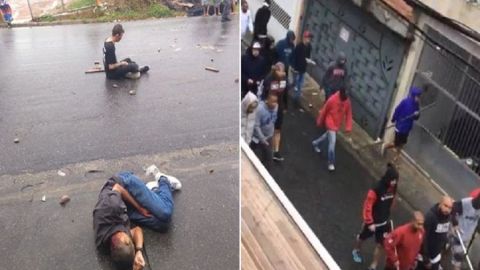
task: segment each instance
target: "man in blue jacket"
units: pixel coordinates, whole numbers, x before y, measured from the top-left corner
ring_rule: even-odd
[[[414,121],[419,119],[420,115],[420,96],[422,92],[421,88],[416,87],[412,87],[410,90],[409,96],[401,101],[401,102],[395,109],[391,122],[395,124],[395,138],[393,143],[389,143],[382,146],[382,155],[386,149],[395,148],[396,153],[393,161],[397,161],[398,158],[403,147],[407,142],[408,137],[410,132],[413,127]]]
[[[279,41],[276,46],[275,48],[277,56],[278,56],[278,60],[284,64],[285,68],[286,79],[287,83],[287,88],[289,84],[289,68],[291,64],[291,60],[293,52],[295,48],[295,41],[296,37],[294,32],[290,30],[287,33],[286,38]],[[287,101],[288,95],[284,95],[284,101],[286,105]]]

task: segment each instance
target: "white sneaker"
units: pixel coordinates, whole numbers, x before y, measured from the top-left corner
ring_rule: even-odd
[[[150,165],[146,170],[146,175],[149,176],[154,176],[155,180],[154,182],[156,182],[156,187],[158,187],[158,182],[162,176],[166,177],[170,184],[173,190],[180,190],[182,186],[181,182],[175,177],[166,174],[160,171],[157,166],[153,165]],[[153,189],[155,186],[154,184],[149,184],[153,182],[149,182],[148,184],[147,182],[147,187],[152,186]]]
[[[333,164],[329,164],[328,167],[328,169],[330,172],[335,171],[335,166]]]
[[[312,146],[315,152],[317,153],[321,153],[321,151],[320,147],[316,144],[315,143],[313,140],[312,145]]]
[[[146,185],[149,190],[153,190],[154,188],[158,188],[159,186],[158,181],[150,181],[152,182],[148,182]]]
[[[128,72],[125,76],[126,78],[131,79],[139,79],[141,76],[140,72],[136,72],[132,73],[133,72]]]

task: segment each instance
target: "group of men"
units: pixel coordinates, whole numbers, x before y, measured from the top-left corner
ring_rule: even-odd
[[[473,241],[476,233],[480,233],[480,192],[473,192],[467,197],[457,201],[447,196],[444,197],[424,214],[418,211],[413,212],[412,221],[393,230],[393,223],[391,219],[391,212],[397,193],[400,176],[395,165],[389,162],[384,175],[368,192],[363,205],[363,224],[361,232],[357,236],[352,253],[353,259],[356,263],[362,263],[361,248],[362,243],[374,235],[376,244],[372,261],[367,269],[376,269],[379,263],[382,249],[386,254],[385,270],[420,270],[429,269],[436,270],[441,268],[442,255],[447,251],[447,247],[450,246],[452,267],[456,270],[460,270],[467,258],[468,249]]]
[[[441,269],[440,261],[447,244],[452,248],[452,263],[455,270],[459,269],[465,258],[464,246],[468,246],[476,231],[480,234],[478,223],[480,216],[480,192],[458,201],[445,197],[425,213],[414,211],[411,222],[395,228],[390,218],[390,212],[395,199],[400,178],[396,163],[402,149],[407,142],[415,120],[419,119],[421,110],[420,103],[422,88],[412,86],[408,95],[396,107],[389,126],[394,128],[394,141],[382,144],[382,155],[386,149],[396,150],[392,163],[388,163],[385,174],[368,192],[364,205],[362,230],[357,236],[352,253],[353,260],[358,263],[364,262],[360,252],[363,241],[375,235],[376,244],[373,259],[368,269],[377,269],[383,249],[386,253],[385,269],[407,270],[416,269]],[[241,131],[242,136],[269,170],[272,161],[282,161],[283,157],[279,153],[283,115],[289,107],[289,90],[294,105],[298,105],[302,92],[304,78],[308,64],[316,65],[311,56],[313,34],[304,30],[302,39],[298,41],[293,31],[288,31],[285,38],[274,45],[272,38],[267,35],[267,25],[270,15],[269,11],[270,1],[266,1],[256,14],[253,24],[247,2],[242,0],[242,37],[252,31],[253,41],[241,59],[241,84],[242,110]],[[339,52],[335,61],[327,66],[320,84],[324,94],[324,103],[319,113],[315,124],[323,130],[323,134],[312,142],[313,151],[320,153],[322,142],[328,142],[327,167],[329,171],[335,171],[335,149],[336,135],[343,124],[348,138],[352,128],[352,108],[349,96],[355,89],[350,83],[347,65],[347,57],[343,52]]]
[[[236,1],[230,0],[202,0],[201,2],[203,9],[203,16],[209,16],[210,8],[213,7],[215,16],[219,16],[222,15],[222,22],[230,21],[231,20],[229,16],[231,12],[233,13],[236,5]],[[221,9],[222,5],[223,3],[223,9]]]
[[[242,35],[253,30],[253,40],[242,57],[241,64],[242,131],[242,136],[251,147],[258,155],[267,168],[271,166],[271,161],[281,162],[285,158],[280,154],[281,134],[284,116],[289,107],[289,90],[293,98],[293,105],[298,109],[308,65],[317,65],[311,58],[313,34],[309,30],[304,31],[299,41],[293,31],[288,31],[285,38],[276,43],[267,33],[267,26],[270,16],[270,1],[266,0],[256,13],[254,22],[251,21],[251,15],[246,1],[242,1],[241,21]],[[328,167],[331,171],[335,170],[334,161],[335,135],[345,120],[347,132],[351,130],[352,120],[352,113],[348,90],[348,74],[346,64],[347,59],[344,53],[339,53],[338,59],[327,67],[322,83],[325,95],[325,105],[319,114],[317,121],[318,125],[326,128],[326,132],[312,143],[317,152],[321,151],[320,144],[328,139]]]

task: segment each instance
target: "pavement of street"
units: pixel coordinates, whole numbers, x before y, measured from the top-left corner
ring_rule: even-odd
[[[0,226],[2,230],[0,237],[0,269],[76,270],[93,269],[113,270],[108,257],[97,252],[94,243],[92,212],[101,187],[110,176],[124,170],[131,170],[145,181],[153,180],[145,177],[143,168],[152,164],[158,165],[161,170],[177,177],[183,184],[182,190],[174,194],[175,208],[170,230],[163,234],[145,229],[145,245],[152,269],[239,269],[239,228],[238,143],[231,142],[149,155],[141,155],[109,160],[98,160],[66,165],[60,169],[66,176],[59,175],[58,170],[53,170],[15,175],[0,175]],[[72,200],[63,207],[58,203],[62,195],[69,195]],[[46,196],[46,201],[42,202],[42,196]]]

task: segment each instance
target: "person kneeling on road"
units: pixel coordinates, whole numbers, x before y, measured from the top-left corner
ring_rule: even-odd
[[[131,172],[122,172],[112,177],[105,183],[100,192],[97,203],[93,211],[93,223],[96,247],[101,251],[109,253],[115,266],[119,269],[143,269],[145,262],[143,256],[143,231],[138,225],[146,227],[156,231],[165,232],[168,228],[174,208],[172,190],[181,190],[181,183],[174,177],[161,173],[156,166],[152,165],[147,170],[147,175],[155,176],[155,181],[145,184]]]
[[[104,66],[107,79],[120,79],[125,78],[132,79],[136,79],[140,78],[141,74],[145,73],[149,70],[149,66],[144,66],[140,68],[137,64],[129,58],[127,58],[117,63],[117,59],[115,51],[115,43],[120,41],[123,38],[124,30],[121,24],[116,24],[112,30],[112,36],[106,39],[104,45],[103,51],[104,57]]]

